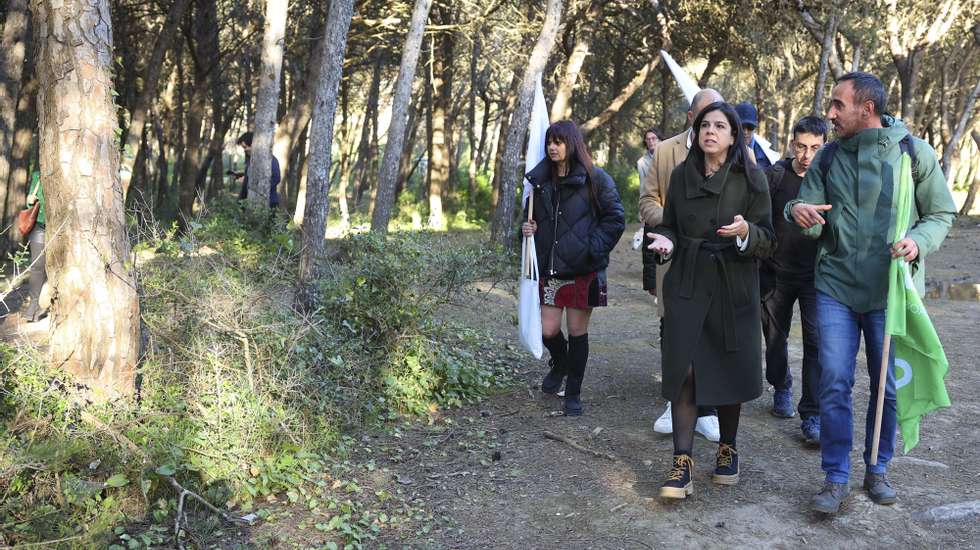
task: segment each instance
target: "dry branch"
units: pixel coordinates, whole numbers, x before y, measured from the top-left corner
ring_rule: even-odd
[[[619,460],[614,455],[590,449],[583,446],[565,437],[549,431],[543,431],[544,438],[563,443],[581,452],[592,455],[598,458],[602,458],[613,461]]]

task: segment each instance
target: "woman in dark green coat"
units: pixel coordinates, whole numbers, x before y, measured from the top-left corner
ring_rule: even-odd
[[[688,158],[672,172],[662,224],[647,235],[653,241],[648,247],[673,263],[664,280],[665,319],[663,343],[663,396],[672,403],[674,451],[673,465],[660,491],[663,498],[684,498],[693,491],[691,451],[698,406],[717,406],[721,434],[713,482],[730,485],[738,481],[738,458],[736,440],[741,404],[761,395],[761,316],[757,259],[770,256],[775,244],[766,177],[746,155],[739,118],[730,104],[719,102],[707,106],[694,121],[695,136]]]

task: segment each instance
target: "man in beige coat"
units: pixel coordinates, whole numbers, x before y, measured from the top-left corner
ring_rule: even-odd
[[[665,201],[672,171],[686,159],[691,146],[692,132],[690,128],[681,133],[661,142],[654,152],[651,169],[647,171],[646,176],[642,181],[639,203],[640,216],[645,226],[652,228],[662,223]],[[725,100],[715,89],[703,89],[694,95],[687,113],[687,126],[691,125],[697,115],[709,104]],[[711,441],[718,441],[720,436],[718,421],[715,411],[708,409],[700,411],[695,430]],[[655,432],[668,434],[672,432],[672,419],[670,405],[668,402],[667,410],[655,421],[654,428]],[[662,292],[664,276],[670,266],[669,262],[658,266],[656,275],[657,281],[656,288]],[[657,301],[662,333],[664,310],[662,295]],[[645,240],[643,250],[649,242]],[[644,261],[649,261],[645,254]]]

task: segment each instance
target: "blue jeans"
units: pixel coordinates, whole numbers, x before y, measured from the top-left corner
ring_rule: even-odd
[[[885,322],[885,310],[858,313],[823,292],[817,291],[816,303],[820,345],[819,358],[822,369],[820,381],[820,440],[823,469],[826,473],[826,480],[837,483],[847,483],[849,478],[853,431],[852,389],[855,381],[856,357],[863,332],[870,384],[870,393],[867,416],[864,459],[868,472],[883,473],[894,452],[897,422],[894,359],[891,352],[889,362],[877,464],[871,467],[870,460]]]

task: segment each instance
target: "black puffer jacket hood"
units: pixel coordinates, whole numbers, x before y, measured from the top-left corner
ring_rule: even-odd
[[[534,199],[533,217],[539,226],[535,238],[539,268],[543,276],[567,278],[605,269],[609,262],[609,254],[618,242],[625,228],[624,210],[615,184],[610,176],[600,168],[594,166],[592,180],[595,203],[589,188],[589,176],[584,166],[575,162],[567,176],[557,179],[557,189],[552,180],[552,162],[546,158],[525,176],[533,187]],[[555,198],[557,190],[557,210]]]

